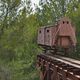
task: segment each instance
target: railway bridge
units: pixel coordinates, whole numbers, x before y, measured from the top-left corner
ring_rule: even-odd
[[[75,27],[72,23],[70,19],[66,17],[64,17],[60,19],[57,23],[57,25],[52,25],[48,26],[40,27],[38,31],[38,38],[37,42],[39,46],[41,46],[44,50],[45,51],[41,54],[37,55],[37,66],[40,72],[40,79],[43,80],[80,80],[80,61],[66,57],[64,57],[61,55],[68,56],[70,55],[68,54],[74,54],[71,52],[75,52],[77,48],[76,49],[77,44],[76,35]]]
[[[80,61],[73,59],[65,57],[54,55],[55,56],[50,55],[46,54],[48,55],[42,54],[41,54],[37,56],[37,68],[39,69],[40,75],[40,80],[80,80]]]

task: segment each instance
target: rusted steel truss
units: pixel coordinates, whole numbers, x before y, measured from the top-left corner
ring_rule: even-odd
[[[37,66],[40,71],[40,79],[43,80],[80,80],[80,68],[78,67],[73,66],[64,62],[57,60],[53,58],[53,59],[45,55],[41,54],[37,56]]]

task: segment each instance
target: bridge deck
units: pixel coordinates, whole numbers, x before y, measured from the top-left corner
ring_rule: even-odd
[[[42,80],[80,80],[80,61],[73,59],[65,57],[63,57],[55,55],[54,56],[50,55],[41,54],[37,56],[38,61],[37,62],[39,68],[40,66],[41,75],[40,73],[41,79]]]

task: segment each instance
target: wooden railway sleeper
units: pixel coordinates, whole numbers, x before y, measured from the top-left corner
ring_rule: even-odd
[[[40,71],[41,69],[41,75],[40,73],[41,77],[41,80],[80,80],[80,73],[80,69],[77,68],[69,64],[64,63],[60,61],[55,60],[51,60],[49,57],[47,60],[45,56],[42,56],[44,57],[39,56],[39,61],[38,59],[39,62],[38,63],[41,68]],[[61,77],[62,78],[59,78],[59,74]],[[61,68],[61,73],[60,71]],[[79,77],[77,77],[78,75]]]
[[[73,69],[74,76],[75,75],[80,75],[80,69],[76,68],[77,69]]]

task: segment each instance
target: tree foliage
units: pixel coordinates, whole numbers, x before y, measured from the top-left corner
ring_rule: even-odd
[[[54,25],[56,21],[63,16],[67,16],[71,18],[75,25],[77,30],[77,36],[78,42],[80,42],[80,38],[79,34],[80,30],[79,25],[80,27],[80,18],[79,20],[80,14],[80,1],[78,0],[40,0],[40,2],[39,6],[36,6],[36,9],[34,13],[31,5],[31,1],[29,0],[0,0],[0,35],[0,74],[0,79],[3,80],[39,80],[38,73],[35,67],[36,67],[36,56],[40,51],[40,50],[37,45],[37,31],[38,27],[42,26],[43,25],[50,25],[50,24]],[[75,57],[77,58],[80,58],[80,55],[78,51]],[[78,50],[79,48],[80,46],[78,46]],[[72,56],[74,56],[73,54]]]

